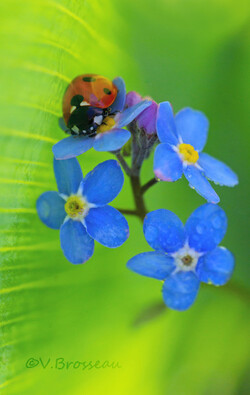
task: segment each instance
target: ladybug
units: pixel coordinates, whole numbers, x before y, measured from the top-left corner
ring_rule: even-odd
[[[118,90],[114,83],[108,79],[100,75],[94,74],[86,74],[76,77],[67,88],[63,100],[63,118],[72,135],[84,135],[91,136],[96,134],[96,130],[102,123],[104,118],[111,114],[111,110],[110,106],[114,103],[118,93]]]

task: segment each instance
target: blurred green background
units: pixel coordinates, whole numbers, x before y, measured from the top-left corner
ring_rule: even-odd
[[[8,0],[0,5],[0,41],[1,45],[0,82],[0,171],[0,216],[1,288],[0,292],[1,330],[1,394],[126,395],[216,395],[249,394],[249,312],[248,308],[249,244],[247,237],[249,222],[249,199],[247,158],[249,154],[249,127],[247,107],[249,100],[248,72],[249,68],[248,1],[218,0],[136,0],[54,0]],[[229,228],[223,244],[233,251],[236,257],[236,270],[230,285],[222,288],[203,286],[195,304],[187,313],[167,311],[154,319],[138,323],[138,317],[148,307],[161,302],[161,282],[138,276],[127,270],[124,264],[133,255],[150,249],[144,239],[141,224],[137,218],[129,217],[131,236],[121,248],[110,250],[97,244],[93,258],[84,265],[75,266],[66,261],[59,247],[59,233],[45,227],[36,216],[35,201],[42,192],[56,188],[52,166],[52,145],[64,136],[56,123],[61,113],[61,99],[67,83],[77,75],[88,72],[102,74],[110,78],[120,75],[126,80],[127,90],[135,90],[158,101],[170,100],[176,112],[186,105],[204,111],[210,120],[210,131],[206,151],[229,164],[239,174],[240,185],[234,189],[217,187],[222,206],[228,214]],[[176,183],[161,183],[150,190],[146,197],[148,209],[167,208],[174,211],[184,222],[196,207],[205,202],[182,180]],[[63,358],[68,361],[119,361],[120,368],[82,370],[42,368],[41,364],[33,369],[24,367],[30,357],[47,359]],[[107,153],[99,154],[92,149],[80,158],[84,174],[101,161],[112,157]],[[128,181],[113,205],[132,209],[133,202]],[[144,165],[142,177],[145,182],[152,177],[152,156]]]

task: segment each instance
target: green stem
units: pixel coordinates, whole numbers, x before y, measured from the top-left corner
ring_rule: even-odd
[[[233,293],[246,302],[250,303],[250,290],[246,288],[245,287],[233,282],[230,282],[224,287],[225,291],[232,293]]]
[[[115,208],[123,214],[138,216],[138,212],[135,210],[129,209],[125,209]]]
[[[120,152],[119,152],[115,153],[115,154],[118,160],[126,174],[130,177],[131,175],[131,170],[126,161]]]
[[[139,176],[133,176],[133,174],[130,178],[131,185],[133,193],[134,200],[138,217],[143,221],[145,216],[147,213],[147,212],[144,200],[143,195],[141,191],[141,187],[140,178]]]
[[[155,178],[153,178],[150,180],[145,184],[141,187],[141,191],[143,195],[149,188],[150,188],[157,183],[158,183],[158,180]]]

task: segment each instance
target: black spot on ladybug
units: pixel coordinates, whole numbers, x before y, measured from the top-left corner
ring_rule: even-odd
[[[84,80],[82,81],[88,82],[92,82],[96,81],[96,78],[89,76],[91,77],[85,77],[81,78]]]
[[[108,88],[104,88],[103,90],[105,94],[110,95],[112,93]]]
[[[81,95],[76,95],[72,97],[71,102],[71,106],[76,106],[76,107],[80,105],[80,104],[84,99],[85,98]]]

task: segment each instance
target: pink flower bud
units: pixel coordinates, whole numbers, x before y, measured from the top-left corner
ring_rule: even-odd
[[[149,135],[156,134],[156,120],[157,114],[158,104],[150,98],[147,97],[147,99],[152,100],[152,104],[146,109],[137,117],[136,116],[135,120],[137,124],[140,129],[144,129],[147,134]],[[133,91],[127,93],[125,106],[130,107],[138,103],[144,99],[137,92]]]

